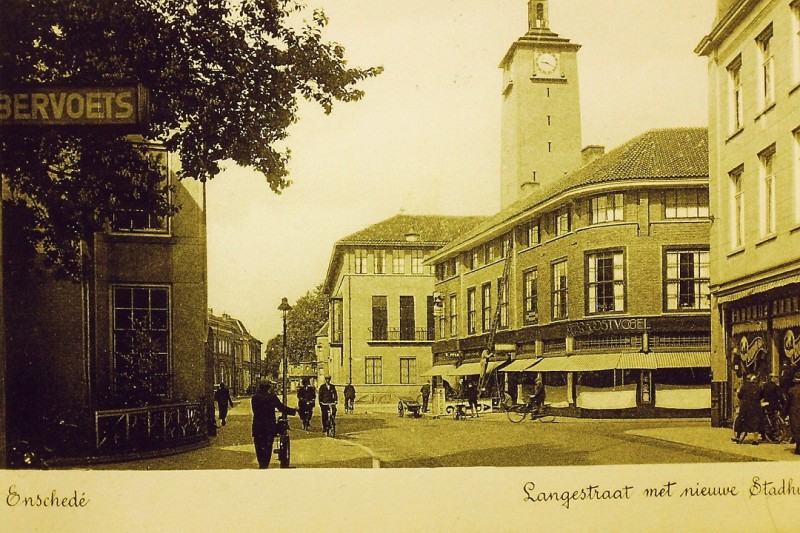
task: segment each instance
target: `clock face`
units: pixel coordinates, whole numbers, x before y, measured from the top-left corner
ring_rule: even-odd
[[[554,54],[548,53],[542,53],[537,57],[536,62],[537,69],[546,74],[550,74],[554,72],[558,65],[558,58]]]

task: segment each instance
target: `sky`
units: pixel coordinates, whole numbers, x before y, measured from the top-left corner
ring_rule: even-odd
[[[527,0],[304,0],[310,9],[322,7],[330,20],[324,36],[345,46],[349,66],[384,66],[384,73],[361,84],[367,95],[359,102],[337,103],[329,116],[314,104],[301,102],[298,122],[289,131],[291,186],[278,195],[271,192],[264,176],[231,163],[207,186],[209,305],[218,316],[224,312],[243,321],[253,335],[264,342],[281,332],[280,299],[286,296],[291,304],[324,280],[333,246],[338,239],[398,214],[491,215],[499,210],[501,70],[497,67],[510,45],[527,31]],[[550,0],[550,29],[582,46],[578,54],[583,145],[598,144],[610,149],[653,127],[707,126],[707,62],[692,51],[711,29],[715,14],[715,0]]]

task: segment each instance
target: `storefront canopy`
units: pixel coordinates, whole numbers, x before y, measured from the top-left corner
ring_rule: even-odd
[[[510,364],[506,366],[501,369],[502,372],[520,372],[524,371],[536,363],[537,359],[520,359],[511,362]]]
[[[538,358],[533,365],[529,365],[526,370],[536,372],[578,372],[620,369],[650,369],[710,367],[710,352],[682,352],[594,354]]]
[[[474,362],[472,363],[465,363],[458,367],[451,373],[449,375],[461,376],[468,375],[480,375],[483,363],[481,362]],[[505,362],[503,361],[491,361],[487,364],[486,373],[489,373]]]
[[[422,376],[449,376],[454,375],[455,365],[436,365],[430,369],[420,374]]]

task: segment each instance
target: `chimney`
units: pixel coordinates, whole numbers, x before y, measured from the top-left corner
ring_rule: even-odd
[[[581,150],[582,157],[582,165],[586,165],[604,155],[605,151],[605,147],[600,145],[588,145]]]

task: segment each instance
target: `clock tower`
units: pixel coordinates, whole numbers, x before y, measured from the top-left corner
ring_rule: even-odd
[[[503,72],[501,124],[501,209],[527,195],[536,184],[548,184],[581,165],[581,131],[577,60],[579,45],[559,36],[549,28],[549,8],[547,0],[529,0],[528,5],[528,31],[512,44],[499,65]]]

